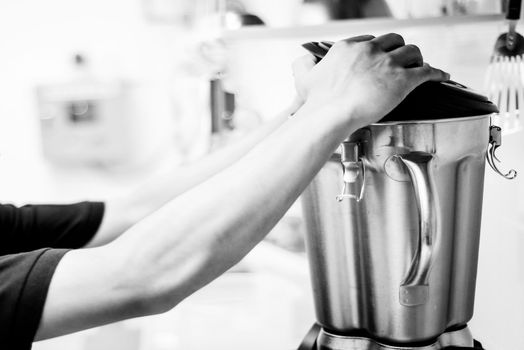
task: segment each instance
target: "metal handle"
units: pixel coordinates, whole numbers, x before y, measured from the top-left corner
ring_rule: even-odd
[[[436,247],[435,245],[438,229],[437,206],[436,189],[432,178],[431,165],[433,158],[431,154],[419,152],[413,152],[408,154],[398,156],[409,172],[417,201],[419,217],[419,237],[418,246],[408,271],[400,285],[399,296],[400,303],[405,306],[413,306],[425,304],[429,296],[429,287],[428,282]]]

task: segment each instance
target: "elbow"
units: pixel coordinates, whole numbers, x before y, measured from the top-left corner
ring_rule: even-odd
[[[141,238],[135,239],[123,239],[110,244],[107,249],[111,249],[114,257],[119,257],[116,265],[120,288],[123,288],[127,298],[129,307],[135,310],[135,317],[162,313],[172,309],[183,300],[221,274],[232,262],[231,254],[220,253],[217,259],[217,248],[221,246],[214,240],[207,244],[202,244],[198,234],[193,234],[191,239],[181,234],[179,239],[175,239],[167,245],[160,237],[146,241]],[[141,233],[154,231],[155,227],[138,227]],[[129,232],[127,237],[131,237],[136,232]],[[189,229],[186,231],[195,232]]]
[[[146,286],[135,292],[135,296],[131,303],[134,308],[139,312],[141,316],[145,316],[161,314],[171,310],[179,304],[185,297],[178,296],[176,292],[163,290],[157,287],[154,284],[150,286]]]
[[[132,268],[127,264],[121,268],[121,275],[126,276],[123,283],[121,284],[126,291],[128,308],[134,310],[132,317],[160,314],[168,311],[172,309],[188,296],[192,294],[202,286],[201,280],[203,276],[209,268],[206,259],[194,256],[184,261],[180,261],[176,264],[167,266],[158,261],[151,262],[141,261],[132,263]]]
[[[145,316],[163,313],[170,310],[176,306],[182,299],[177,297],[176,293],[166,288],[162,282],[166,277],[156,271],[155,267],[147,264],[143,259],[128,259],[128,254],[108,254],[113,257],[110,264],[105,264],[105,269],[102,273],[106,274],[108,283],[106,286],[107,290],[106,296],[108,303],[116,306],[119,310],[120,319],[125,319]],[[111,249],[113,245],[108,245],[107,248]],[[113,249],[112,253],[116,253]]]
[[[175,291],[167,290],[164,288],[152,278],[144,278],[137,274],[132,280],[128,280],[120,285],[120,288],[124,290],[124,303],[127,313],[128,318],[146,316],[164,313],[174,308],[177,304],[183,300],[183,297],[179,297]]]

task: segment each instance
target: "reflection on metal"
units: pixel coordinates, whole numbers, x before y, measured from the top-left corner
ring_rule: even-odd
[[[307,230],[306,243],[313,289],[317,320],[324,328],[339,334],[347,334],[359,330],[367,332],[370,337],[398,343],[422,342],[439,336],[450,326],[465,325],[473,316],[485,164],[485,154],[488,146],[490,115],[469,118],[383,124],[373,124],[352,134],[345,143],[340,158],[332,157],[319,172],[303,195],[302,203]],[[365,166],[365,191],[360,201],[350,200],[339,202],[333,200],[340,192],[340,181],[355,180],[359,161]],[[354,166],[340,167],[342,157]],[[349,168],[353,171],[351,178],[342,172]],[[401,285],[407,294],[399,300]],[[401,172],[401,165],[411,171]],[[361,149],[357,154],[356,145]]]
[[[359,337],[347,337],[331,334],[323,330],[321,331],[317,341],[317,349],[322,350],[339,350],[343,349],[366,350],[439,350],[449,348],[473,348],[474,344],[474,340],[468,327],[463,328],[463,329],[456,331],[444,333],[432,344],[424,346],[393,346],[387,345],[369,338]]]

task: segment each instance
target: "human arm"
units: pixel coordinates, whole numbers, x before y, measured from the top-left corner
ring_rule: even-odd
[[[211,281],[236,263],[264,237],[301,193],[339,144],[352,132],[379,119],[393,108],[417,85],[428,80],[444,80],[448,78],[443,72],[418,64],[422,59],[416,48],[404,45],[396,35],[374,39],[368,38],[362,42],[344,41],[337,43],[320,63],[303,78],[302,93],[307,101],[295,115],[253,148],[239,160],[207,180],[178,196],[134,226],[113,242],[103,247],[72,251],[66,254],[58,266],[51,283],[37,337],[41,339],[60,335],[136,316],[163,312],[173,307],[186,297]]]
[[[153,212],[172,199],[204,181],[232,164],[248,152],[259,142],[281,126],[298,108],[303,103],[297,96],[294,102],[271,120],[242,138],[215,151],[190,164],[173,166],[168,169],[154,175],[150,178],[122,194],[116,197],[106,200],[104,217],[101,226],[93,237],[84,247],[89,248],[103,245],[112,241],[136,223]]]

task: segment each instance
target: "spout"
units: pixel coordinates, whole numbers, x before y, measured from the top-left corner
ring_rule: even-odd
[[[340,202],[347,198],[356,200],[357,202],[361,200],[364,194],[365,180],[365,169],[362,162],[359,157],[359,146],[357,143],[349,142],[344,142],[342,145],[341,158],[341,162],[343,169],[343,186],[342,193],[335,198]],[[360,175],[362,176],[362,182],[359,194],[353,194],[351,191],[351,184],[356,182]]]

